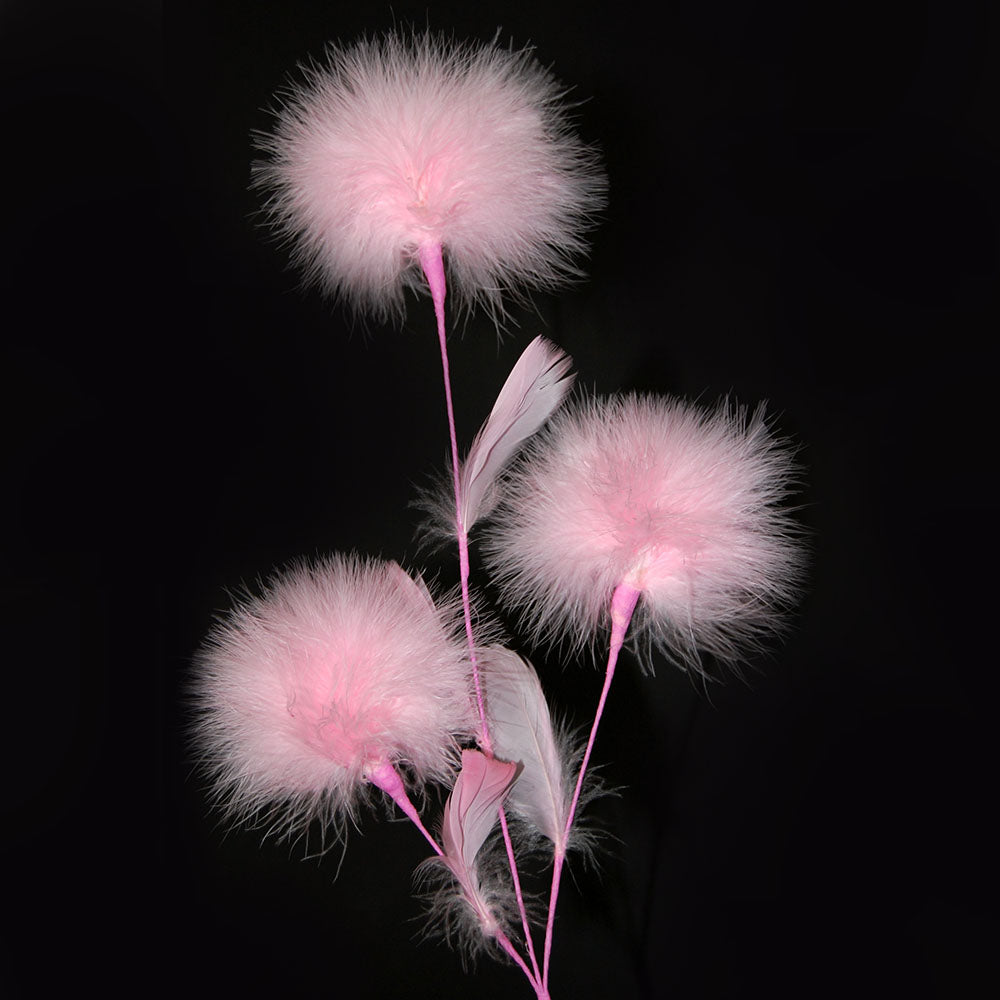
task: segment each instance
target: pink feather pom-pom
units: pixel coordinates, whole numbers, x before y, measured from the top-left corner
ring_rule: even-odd
[[[520,610],[537,639],[563,639],[576,651],[610,623],[609,607],[614,589],[623,582],[641,592],[632,631],[633,639],[645,636],[678,664],[700,668],[699,649],[729,663],[739,658],[743,646],[775,627],[776,615],[792,599],[801,571],[799,532],[784,505],[795,470],[790,450],[770,432],[761,409],[752,414],[724,403],[710,411],[678,400],[633,395],[578,403],[558,413],[547,430],[533,440],[508,481],[506,495],[487,537],[487,553],[506,603]]]
[[[197,660],[195,741],[206,769],[212,775],[217,803],[238,820],[267,825],[275,832],[291,832],[318,818],[338,829],[353,814],[371,771],[382,764],[404,765],[404,773],[416,781],[452,782],[459,761],[456,737],[469,738],[477,727],[470,694],[469,664],[456,630],[456,608],[436,606],[421,581],[412,579],[397,564],[336,555],[312,565],[303,563],[273,577],[262,596],[246,598],[215,626]]]
[[[527,51],[513,52],[491,45],[463,44],[427,33],[409,38],[394,35],[329,49],[324,65],[306,68],[304,82],[290,88],[272,134],[257,139],[267,158],[255,167],[255,183],[269,195],[267,207],[272,223],[296,245],[296,258],[314,282],[381,319],[403,313],[403,287],[423,287],[417,251],[424,245],[444,246],[452,289],[466,306],[480,300],[497,313],[502,311],[501,294],[522,283],[550,288],[562,278],[578,274],[573,261],[586,248],[582,236],[603,203],[605,181],[594,154],[570,130],[559,84]]]

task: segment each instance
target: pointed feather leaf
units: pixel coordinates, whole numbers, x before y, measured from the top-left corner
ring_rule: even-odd
[[[442,839],[444,854],[441,859],[454,876],[483,934],[491,938],[500,925],[476,868],[476,857],[498,818],[498,808],[515,777],[517,765],[488,758],[476,750],[464,750],[462,754],[462,769],[444,808]]]
[[[490,416],[480,430],[461,468],[462,509],[460,523],[467,533],[480,516],[486,513],[483,504],[493,482],[524,440],[536,432],[560,404],[572,386],[573,376],[567,374],[572,364],[571,358],[539,335],[530,343],[516,363],[498,396]]]
[[[565,850],[565,831],[569,804],[562,756],[539,679],[531,664],[512,651],[499,647],[489,647],[482,658],[490,729],[494,750],[498,757],[523,765],[523,769],[509,796],[508,803],[559,848]]]
[[[513,781],[517,769],[515,764],[488,758],[477,750],[463,750],[461,771],[445,806],[442,837],[444,851],[454,870],[457,864],[463,872],[474,873],[475,858],[498,818],[498,808]],[[458,870],[455,874],[462,880]]]

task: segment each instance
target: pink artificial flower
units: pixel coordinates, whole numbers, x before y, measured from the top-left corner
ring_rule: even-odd
[[[506,602],[521,611],[537,638],[564,639],[577,650],[608,624],[612,593],[621,583],[640,592],[633,636],[645,636],[682,664],[699,667],[698,649],[730,662],[738,658],[741,646],[774,627],[776,612],[791,599],[801,569],[798,533],[785,505],[794,470],[791,451],[771,433],[760,409],[751,415],[725,403],[710,411],[675,399],[632,395],[621,398],[595,399],[564,408],[532,442],[509,478],[506,495],[487,537],[487,555]]]
[[[313,565],[302,563],[271,579],[263,596],[246,598],[217,624],[197,659],[195,739],[220,805],[239,820],[268,824],[279,832],[301,828],[316,816],[338,828],[353,812],[369,779],[378,784],[392,765],[415,782],[452,782],[458,761],[456,737],[469,738],[476,729],[467,656],[456,628],[460,626],[455,607],[435,605],[421,581],[412,579],[396,564],[336,554]]]
[[[572,262],[585,247],[581,234],[603,202],[605,182],[593,153],[570,132],[559,83],[530,54],[488,45],[463,44],[427,33],[409,38],[392,34],[346,47],[330,46],[325,65],[306,68],[304,82],[293,87],[278,115],[274,132],[257,140],[267,159],[256,166],[255,183],[269,194],[268,210],[275,226],[296,245],[297,258],[315,283],[381,318],[402,312],[404,287],[422,287],[420,247],[444,247],[453,292],[468,305],[478,300],[500,311],[502,292],[522,282],[547,287],[576,272]]]

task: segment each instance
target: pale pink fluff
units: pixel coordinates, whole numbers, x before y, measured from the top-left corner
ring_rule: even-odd
[[[487,542],[488,556],[507,603],[521,610],[538,638],[563,639],[577,649],[608,626],[610,598],[617,584],[626,583],[642,592],[631,635],[650,639],[681,665],[699,666],[699,648],[725,661],[737,660],[743,646],[774,626],[776,612],[791,599],[801,565],[796,528],[785,506],[794,468],[790,450],[770,432],[761,409],[753,414],[725,403],[710,411],[675,399],[633,396],[581,402],[560,411],[513,471]]]
[[[247,597],[217,624],[197,658],[195,738],[201,757],[213,780],[218,803],[238,820],[266,824],[279,833],[301,829],[317,816],[337,832],[366,789],[366,769],[386,760],[400,766],[403,774],[416,783],[452,780],[457,766],[456,737],[471,737],[476,727],[467,661],[453,607],[435,606],[425,587],[393,563],[336,555],[313,564],[302,563],[271,578],[262,596]]]
[[[267,159],[255,167],[255,182],[268,193],[270,219],[296,246],[297,259],[319,285],[380,318],[402,311],[404,286],[424,287],[416,252],[422,244],[444,245],[451,291],[467,306],[478,300],[500,310],[502,292],[522,283],[547,287],[576,272],[573,262],[584,248],[582,234],[603,202],[604,180],[593,153],[570,130],[561,87],[527,50],[516,52],[489,45],[464,44],[428,33],[411,37],[394,35],[329,49],[324,64],[306,68],[304,82],[293,86],[278,114],[274,132],[257,140]]]

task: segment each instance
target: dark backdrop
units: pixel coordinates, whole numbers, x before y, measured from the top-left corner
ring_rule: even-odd
[[[450,339],[460,440],[466,447],[522,347],[540,331],[571,353],[586,391],[637,390],[768,403],[779,431],[797,440],[805,473],[801,517],[812,538],[809,583],[786,639],[735,679],[701,687],[664,664],[649,678],[624,658],[595,753],[605,779],[621,792],[593,810],[607,834],[598,870],[575,868],[561,899],[552,980],[554,997],[830,997],[859,992],[972,996],[996,949],[996,673],[989,650],[996,562],[993,415],[998,249],[997,16],[990,3],[664,3],[656,14],[634,3],[337,3],[210,0],[198,5],[4,5],[0,12],[7,169],[5,208],[5,538],[4,908],[16,929],[0,940],[9,996],[51,996],[58,983],[96,981],[113,995],[447,997],[531,996],[519,973],[485,962],[470,976],[446,948],[418,941],[423,911],[411,894],[411,872],[427,852],[416,832],[373,811],[341,853],[303,862],[302,850],[217,828],[186,753],[182,694],[191,656],[232,590],[297,557],[349,549],[400,560],[450,586],[458,578],[453,557],[417,552],[414,489],[444,463],[446,431],[430,300],[411,298],[403,329],[360,328],[299,282],[253,221],[250,131],[269,127],[265,108],[296,62],[395,22],[526,44],[572,88],[581,135],[603,149],[611,195],[582,284],[515,312],[503,338],[480,316]],[[552,702],[581,726],[591,718],[602,671],[534,655]]]

